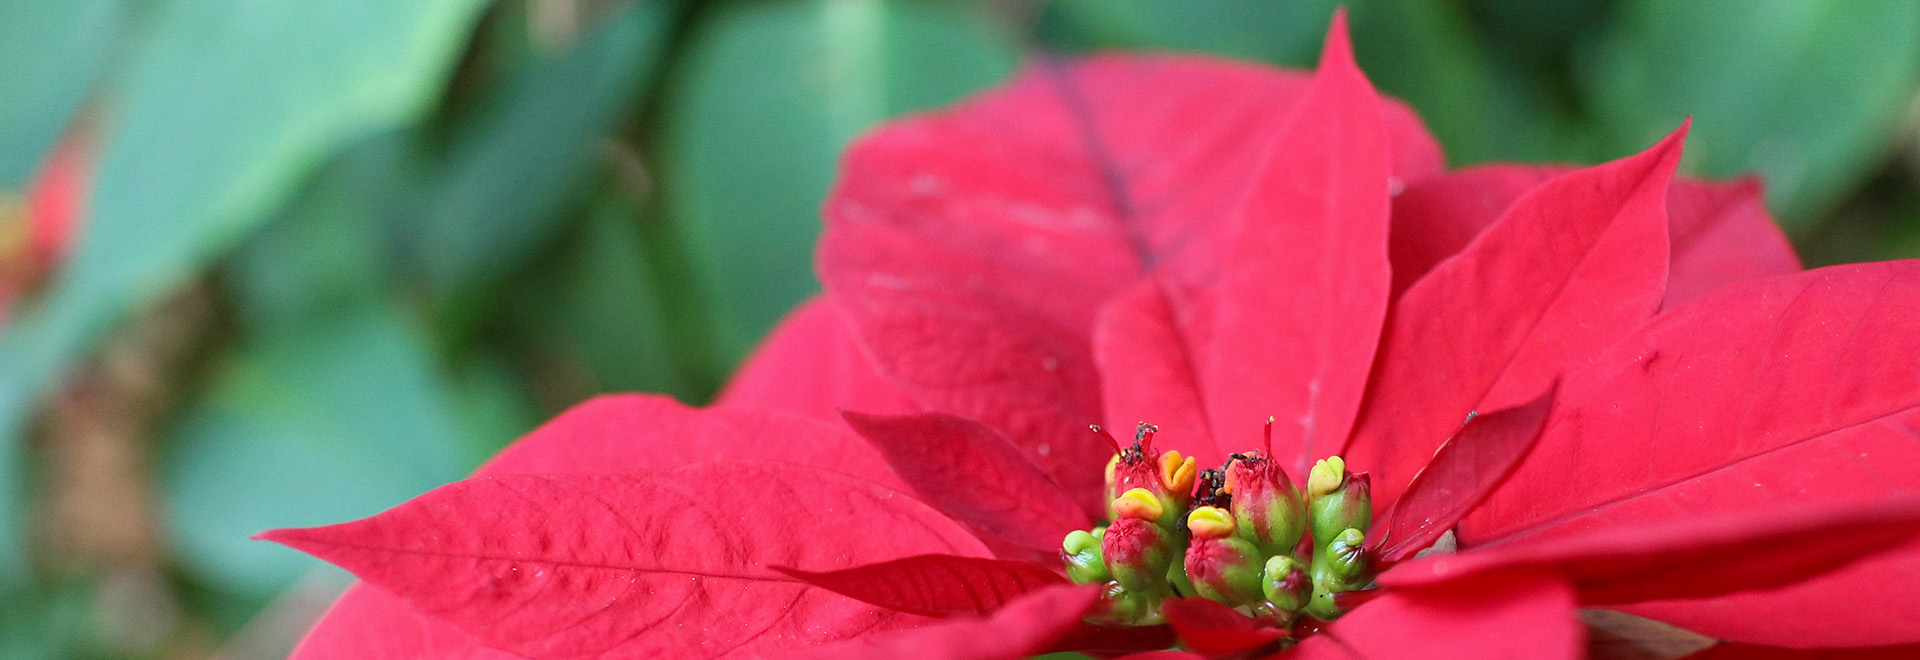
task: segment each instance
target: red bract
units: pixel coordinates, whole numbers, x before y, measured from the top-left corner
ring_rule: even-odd
[[[857,144],[829,204],[819,266],[828,294],[800,310],[755,355],[713,409],[696,412],[654,397],[605,398],[569,412],[506,451],[478,476],[361,523],[268,534],[353,569],[363,579],[306,640],[299,657],[570,657],[747,657],[803,650],[826,656],[1008,657],[1050,650],[1151,651],[1168,647],[1165,627],[1089,626],[1122,606],[1027,563],[1039,545],[1109,514],[1102,469],[1116,449],[1085,426],[1156,422],[1159,433],[1119,468],[1145,491],[1127,502],[1130,529],[1170,535],[1167,486],[1194,479],[1173,450],[1209,465],[1255,448],[1303,485],[1309,460],[1337,451],[1370,477],[1375,514],[1365,536],[1380,588],[1338,593],[1339,620],[1295,626],[1302,642],[1282,655],[1309,658],[1578,657],[1586,647],[1578,606],[1620,609],[1750,645],[1714,651],[1733,658],[1774,648],[1919,644],[1920,446],[1912,441],[1920,396],[1920,262],[1862,264],[1804,272],[1749,184],[1721,186],[1673,178],[1686,128],[1637,155],[1588,169],[1494,166],[1445,175],[1437,148],[1406,108],[1378,98],[1352,61],[1339,17],[1314,77],[1199,59],[1158,57],[1040,63],[1011,85],[948,112],[901,121]],[[1205,601],[1173,600],[1164,612],[1191,651],[1252,656],[1277,650],[1282,632]],[[1453,529],[1458,552],[1412,556]],[[1273,415],[1271,446],[1257,433]]]

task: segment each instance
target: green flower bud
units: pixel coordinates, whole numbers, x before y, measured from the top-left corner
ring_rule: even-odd
[[[1112,578],[1106,566],[1101,547],[1101,539],[1088,531],[1077,530],[1067,535],[1063,544],[1063,552],[1068,576],[1075,584],[1097,584],[1109,582]]]
[[[1275,611],[1289,613],[1297,611],[1306,605],[1312,591],[1311,579],[1295,560],[1289,556],[1282,555],[1269,558],[1265,564],[1261,585],[1263,595]]]
[[[1329,481],[1331,477],[1323,477],[1322,468],[1338,457],[1334,457],[1315,466],[1315,480],[1309,490],[1315,492],[1307,506],[1315,544],[1322,548],[1344,530],[1351,528],[1364,530],[1370,528],[1372,513],[1370,494],[1370,477],[1366,474],[1343,474],[1337,483]]]
[[[1324,552],[1330,574],[1342,584],[1354,584],[1360,581],[1367,568],[1364,552],[1365,537],[1362,531],[1355,528],[1348,528],[1333,538],[1327,545]]]
[[[1194,537],[1188,546],[1185,559],[1186,571],[1196,593],[1206,598],[1232,606],[1248,605],[1258,601],[1261,596],[1262,556],[1253,544],[1232,534],[1233,519],[1229,513],[1216,507],[1198,507],[1189,514],[1189,525]]]
[[[1114,580],[1130,592],[1159,594],[1167,589],[1166,579],[1175,553],[1172,535],[1150,519],[1135,517],[1124,517],[1114,522],[1101,540],[1102,551],[1108,571]]]

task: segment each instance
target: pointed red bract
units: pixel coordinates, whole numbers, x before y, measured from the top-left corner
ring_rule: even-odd
[[[1031,562],[946,555],[923,555],[831,572],[812,572],[776,567],[781,572],[804,582],[864,602],[889,609],[927,616],[946,616],[956,614],[986,614],[999,609],[1013,599],[1030,592],[1067,582],[1054,567]]]
[[[1481,573],[1517,567],[1544,568],[1566,576],[1578,590],[1582,604],[1612,605],[1664,598],[1698,598],[1742,591],[1768,589],[1807,579],[1906,543],[1920,533],[1920,497],[1862,506],[1813,506],[1737,516],[1693,517],[1653,522],[1634,527],[1597,529],[1583,533],[1524,539],[1424,559],[1390,570],[1379,579],[1388,588],[1428,585],[1455,580],[1474,581]]]
[[[1576,612],[1572,589],[1561,579],[1550,574],[1518,571],[1488,574],[1471,583],[1455,583],[1389,593],[1340,618],[1327,629],[1278,657],[1293,660],[1478,660],[1486,658],[1526,658],[1532,660],[1573,660],[1582,656],[1585,634]]]
[[[505,449],[477,472],[481,475],[587,473],[670,467],[709,460],[772,459],[836,470],[904,490],[880,456],[845,428],[763,410],[696,410],[660,395],[613,395],[596,398],[572,408]],[[362,648],[376,640],[388,640],[383,647],[395,658],[438,657],[461,633],[448,624],[398,605],[395,598],[379,590],[356,587],[344,595],[300,645],[300,660],[340,657],[325,650],[332,648]],[[371,608],[377,615],[362,614],[361,608]],[[413,648],[416,641],[427,646]]]
[[[1736,282],[1797,272],[1803,267],[1789,240],[1764,209],[1764,192],[1758,180],[1748,179],[1728,184],[1710,184],[1681,180],[1673,186],[1668,199],[1672,264],[1663,309],[1669,309],[1719,287]]]
[[[1284,631],[1262,623],[1218,602],[1204,598],[1171,598],[1163,603],[1162,611],[1168,623],[1186,647],[1203,654],[1212,655],[1252,651],[1267,646],[1280,638]]]
[[[1438,450],[1428,465],[1417,474],[1401,499],[1368,536],[1374,557],[1385,564],[1397,563],[1432,545],[1471,511],[1516,469],[1540,436],[1555,394],[1551,389],[1530,403],[1475,417]]]
[[[1801,271],[1801,263],[1788,239],[1765,209],[1763,189],[1757,181],[1715,182],[1676,177],[1671,183],[1667,200],[1671,261],[1663,309],[1670,308],[1718,287],[1741,281]],[[1393,294],[1395,298],[1442,261],[1464,249],[1473,238],[1502,215],[1520,196],[1552,178],[1573,170],[1569,167],[1496,164],[1476,167],[1415,182],[1394,199],[1390,252],[1394,271]]]
[[[408,600],[415,609],[447,620],[490,646],[535,658],[597,655],[612,658],[666,654],[678,657],[721,657],[765,654],[858,635],[911,621],[794,580],[771,569],[773,564],[820,572],[926,553],[985,554],[984,548],[963,529],[924,505],[876,485],[821,470],[781,464],[741,461],[664,470],[588,475],[511,476],[475,479],[443,487],[370,519],[328,527],[266,532],[262,536],[320,557]]]
[[[1311,448],[1336,448],[1346,438],[1360,404],[1386,309],[1390,275],[1386,251],[1389,218],[1390,148],[1377,95],[1353,61],[1343,13],[1336,15],[1325,44],[1319,71],[1299,111],[1274,141],[1243,201],[1229,221],[1232,233],[1225,251],[1212,350],[1204,380],[1213,435],[1223,441],[1254,438],[1252,430],[1272,416],[1275,457],[1304,476]]]
[[[816,297],[792,311],[745,361],[716,399],[716,405],[734,407],[757,407],[790,412],[838,424],[840,410],[856,410],[877,414],[904,414],[918,411],[919,407],[875,370],[840,312],[829,298]]]
[[[1190,286],[1218,279],[1226,224],[1214,220],[1231,212],[1276,133],[1298,106],[1307,81],[1300,75],[1191,57],[1108,57],[1070,63],[1043,61],[1007,87],[945,113],[905,120],[866,137],[848,153],[839,184],[829,197],[819,263],[821,278],[884,376],[921,406],[978,420],[1005,434],[1090,510],[1097,509],[1106,447],[1083,429],[1103,412],[1089,338],[1100,306],[1150,272]],[[1408,182],[1438,173],[1443,161],[1436,145],[1406,107],[1393,102],[1382,113],[1395,177]]]
[[[1556,178],[1528,193],[1463,251],[1428,273],[1395,303],[1364,416],[1347,449],[1348,460],[1375,473],[1374,502],[1390,505],[1413,476],[1470,411],[1502,408],[1533,398],[1565,370],[1585,364],[1593,355],[1642,324],[1658,310],[1665,286],[1667,229],[1664,199],[1686,130],[1684,126],[1659,144],[1637,156]]]
[[[1094,355],[1101,372],[1106,425],[1118,429],[1130,428],[1143,421],[1165,428],[1166,435],[1183,439],[1179,446],[1190,453],[1199,465],[1212,466],[1224,463],[1227,455],[1244,447],[1225,448],[1216,444],[1209,428],[1197,375],[1196,357],[1190,348],[1200,344],[1187,338],[1167,288],[1173,284],[1149,278],[1114,299],[1103,309],[1093,334]]]
[[[895,474],[936,508],[957,520],[976,526],[1019,547],[1057,552],[1066,533],[1091,527],[1091,519],[1081,506],[998,432],[982,424],[959,417],[934,413],[882,417],[849,412],[843,414],[848,424],[887,460]]]
[[[917,660],[1002,660],[1037,655],[1078,628],[1081,619],[1098,603],[1099,593],[1096,587],[1064,585],[1047,588],[1027,594],[985,619],[960,618],[913,629],[858,638],[815,648],[790,657],[798,659],[840,660],[913,658]]]
[[[1920,261],[1834,267],[1725,287],[1664,314],[1563,383],[1559,407],[1531,457],[1459,530],[1463,548],[1529,536],[1551,536],[1607,528],[1626,529],[1701,516],[1765,515],[1791,505],[1875,501],[1920,494],[1920,445],[1913,441],[1920,410],[1920,318]],[[1715,637],[1776,644],[1809,639],[1856,645],[1920,642],[1920,602],[1899,590],[1871,589],[1861,585],[1920,583],[1920,554],[1866,564],[1775,592],[1732,595],[1741,606],[1667,605],[1659,617]],[[1845,609],[1804,607],[1809,602],[1845,602]]]
[[[673,467],[705,461],[729,459],[773,460],[837,471],[901,491],[905,488],[877,451],[839,424],[829,424],[782,413],[757,409],[727,409],[697,410],[662,395],[625,394],[601,396],[576,406],[500,452],[476,473],[482,475],[607,472],[624,470]]]
[[[1573,169],[1493,163],[1429,178],[1410,184],[1393,199],[1389,252],[1392,268],[1392,298],[1397,299],[1415,282],[1446,259],[1458,253],[1498,218],[1522,195],[1548,180]]]

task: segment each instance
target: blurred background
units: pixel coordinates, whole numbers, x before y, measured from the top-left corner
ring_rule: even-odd
[[[810,264],[820,204],[847,141],[889,117],[949,103],[1005,80],[1028,57],[1102,50],[1185,50],[1310,68],[1334,3],[1330,0],[663,1],[543,0],[0,0],[0,612],[0,658],[279,658],[349,578],[287,549],[246,539],[263,528],[331,523],[369,515],[465,474],[510,439],[595,392],[649,390],[700,404],[782,313],[817,289]],[[1904,0],[1735,0],[1568,2],[1525,0],[1353,0],[1353,34],[1361,63],[1379,87],[1418,108],[1457,166],[1500,160],[1595,162],[1639,151],[1691,113],[1696,119],[1683,168],[1704,176],[1764,175],[1769,205],[1812,265],[1920,255],[1920,2]]]

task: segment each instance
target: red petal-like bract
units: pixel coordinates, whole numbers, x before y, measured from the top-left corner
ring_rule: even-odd
[[[1748,179],[1728,184],[1706,184],[1680,179],[1673,184],[1668,199],[1672,264],[1663,308],[1672,308],[1726,284],[1797,272],[1803,267],[1789,240],[1765,211],[1763,189],[1757,180]]]
[[[996,430],[971,420],[938,413],[878,417],[848,411],[844,416],[848,424],[884,456],[896,474],[929,503],[954,519],[975,525],[1020,547],[1058,552],[1062,538],[1074,530],[1090,528],[1091,520],[1075,501]]]
[[[1364,415],[1347,451],[1349,461],[1374,473],[1374,502],[1389,505],[1470,411],[1504,408],[1535,397],[1565,370],[1585,364],[1593,355],[1647,321],[1659,308],[1667,276],[1665,195],[1686,132],[1685,126],[1642,154],[1556,178],[1528,193],[1465,249],[1416,282],[1396,303],[1387,327]]]
[[[1230,444],[1233,438],[1253,439],[1256,425],[1272,417],[1275,457],[1304,476],[1312,449],[1338,447],[1350,431],[1365,388],[1386,309],[1390,278],[1386,247],[1389,224],[1390,148],[1377,95],[1353,60],[1343,12],[1336,14],[1321,56],[1320,67],[1300,110],[1273,142],[1239,208],[1229,218],[1231,238],[1225,251],[1211,355],[1203,379],[1214,438]]]
[[[1475,417],[1438,450],[1425,468],[1417,474],[1401,499],[1368,536],[1378,560],[1389,565],[1403,560],[1430,546],[1452,528],[1511,474],[1539,438],[1555,395],[1551,389],[1530,403]]]
[[[883,374],[923,407],[975,419],[1003,432],[1093,513],[1100,511],[1101,470],[1111,450],[1084,428],[1101,415],[1100,386],[1089,341],[1101,305],[1151,272],[1189,286],[1218,279],[1228,218],[1309,84],[1298,74],[1190,57],[1102,57],[1071,63],[1044,60],[1008,86],[944,113],[901,121],[868,136],[848,152],[841,180],[824,207],[828,226],[819,253],[819,273]],[[1396,102],[1383,111],[1395,175],[1408,182],[1440,172],[1439,149],[1410,112]],[[1165,448],[1193,452],[1173,437]]]
[[[1389,571],[1380,577],[1381,585],[1392,588],[1474,579],[1480,573],[1519,566],[1547,568],[1567,577],[1578,590],[1582,604],[1613,605],[1662,598],[1694,598],[1777,587],[1810,578],[1887,549],[1900,547],[1920,533],[1920,497],[1869,505],[1807,506],[1741,515],[1666,520],[1633,527],[1598,529],[1585,533],[1526,539],[1428,558]]]
[[[293,660],[522,660],[522,656],[484,646],[450,623],[420,614],[400,598],[367,583],[356,583],[348,589],[294,651]]]
[[[855,410],[875,414],[900,414],[918,412],[920,408],[875,370],[837,307],[828,298],[818,297],[803,304],[788,315],[740,367],[715,401],[718,406],[755,407],[791,412],[838,424],[840,410]]]
[[[730,408],[696,410],[661,395],[626,394],[599,397],[574,407],[502,451],[476,473],[482,475],[609,472],[621,470],[674,467],[705,461],[728,459],[761,459],[815,467],[855,476],[897,490],[906,489],[878,452],[842,426],[760,409]]]
[[[610,395],[577,405],[502,451],[478,471],[480,476],[516,474],[576,474],[669,467],[710,460],[771,459],[841,471],[898,489],[905,490],[878,454],[840,424],[820,423],[774,412],[738,409],[695,410],[662,395]],[[334,658],[383,658],[465,657],[448,649],[465,634],[445,622],[410,610],[400,599],[377,588],[360,585],[349,590],[296,649],[295,660],[330,660]],[[331,649],[360,649],[379,648],[386,655],[338,654]],[[487,658],[489,651],[475,642],[465,653]],[[367,616],[362,609],[380,613]]]
[[[889,626],[892,614],[802,583],[769,568],[773,564],[820,572],[928,553],[986,554],[983,546],[957,525],[921,503],[873,484],[822,470],[776,463],[739,462],[593,475],[521,475],[475,479],[445,486],[372,518],[328,527],[267,532],[260,536],[309,552],[407,599],[415,609],[443,618],[491,646],[534,658],[640,658],[663,653],[679,657],[720,657],[761,655],[860,635]]]
[[[811,572],[775,567],[779,571],[809,584],[888,609],[935,617],[964,613],[986,614],[997,610],[1019,596],[1047,587],[1067,583],[1054,567],[1031,562],[947,555],[923,555],[831,572]]]
[[[1267,645],[1282,637],[1283,631],[1255,620],[1221,603],[1204,598],[1171,598],[1163,603],[1162,611],[1168,623],[1186,647],[1203,654],[1212,655],[1252,651]]]
[[[1670,308],[1715,288],[1740,281],[1798,272],[1802,265],[1787,238],[1764,208],[1764,195],[1758,182],[1751,179],[1724,183],[1677,177],[1671,183],[1667,199],[1671,260],[1663,308]],[[1390,253],[1393,264],[1395,298],[1445,259],[1457,253],[1525,193],[1556,176],[1572,171],[1570,167],[1499,164],[1481,166],[1417,181],[1394,199]]]
[[[1695,654],[1686,656],[1685,660],[1910,660],[1920,656],[1920,645],[1908,645],[1859,648],[1803,650],[1732,643],[1715,646]]]
[[[1479,660],[1487,658],[1523,658],[1531,660],[1572,660],[1581,656],[1584,649],[1584,629],[1578,618],[1571,586],[1555,575],[1525,571],[1510,571],[1484,575],[1471,582],[1454,582],[1421,589],[1398,590],[1372,600],[1279,657],[1294,660]]]
[[[1038,590],[1017,599],[986,619],[961,618],[912,629],[857,638],[815,648],[791,657],[798,659],[843,660],[912,658],[916,660],[997,660],[1026,657],[1042,653],[1081,626],[1080,621],[1099,600],[1099,591],[1096,587],[1064,585]]]
[[[1397,299],[1413,284],[1445,260],[1460,252],[1477,236],[1500,217],[1522,195],[1550,179],[1573,169],[1493,163],[1424,179],[1409,185],[1392,200],[1392,225],[1389,244],[1393,273],[1392,297]]]
[[[1920,444],[1914,441],[1920,414],[1920,266],[1918,261],[1839,266],[1726,287],[1669,311],[1562,383],[1559,406],[1534,451],[1502,487],[1459,529],[1462,548],[1611,529],[1631,529],[1702,517],[1763,516],[1796,506],[1824,503],[1879,502],[1920,494]],[[1723,639],[1779,645],[1867,645],[1920,642],[1920,599],[1912,598],[1910,585],[1920,584],[1920,553],[1907,551],[1861,562],[1821,578],[1772,591],[1734,594],[1708,602],[1674,602],[1630,610]]]
[[[1209,427],[1191,347],[1201,345],[1185,335],[1168,288],[1174,284],[1150,277],[1115,298],[1102,310],[1092,338],[1095,359],[1101,373],[1106,423],[1120,431],[1140,422],[1152,422],[1166,431],[1164,437],[1182,437],[1180,445],[1203,466],[1222,465],[1228,454],[1246,448],[1217,446]]]

